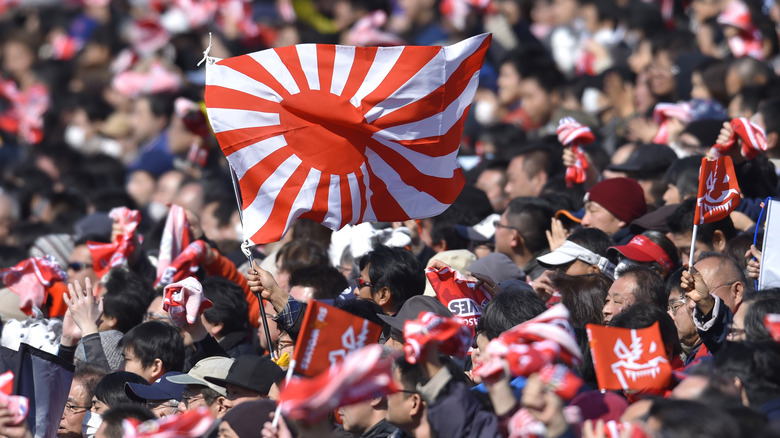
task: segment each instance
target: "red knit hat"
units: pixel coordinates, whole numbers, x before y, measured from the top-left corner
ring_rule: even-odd
[[[644,215],[647,211],[647,207],[644,196],[644,192],[640,185],[632,179],[628,178],[614,178],[601,181],[592,187],[586,194],[584,200],[585,202],[590,201],[596,202],[620,220],[629,223],[635,219]]]

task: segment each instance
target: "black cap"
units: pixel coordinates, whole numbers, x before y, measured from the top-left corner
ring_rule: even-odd
[[[262,395],[268,395],[271,387],[274,383],[281,380],[284,375],[284,371],[267,356],[247,355],[242,355],[237,358],[232,365],[226,377],[223,379],[207,376],[205,376],[205,380],[214,384],[224,387],[228,384],[230,384],[256,392]]]
[[[631,222],[629,229],[632,234],[640,234],[645,231],[650,230],[665,233],[669,232],[670,230],[667,223],[667,218],[672,215],[680,204],[670,204],[659,207],[655,210],[640,217]]]
[[[408,320],[413,320],[417,319],[420,313],[428,311],[448,318],[453,316],[451,312],[440,302],[434,297],[422,295],[418,295],[410,298],[404,303],[399,311],[395,316],[391,316],[380,314],[377,315],[392,328],[403,332],[404,323]]]
[[[639,145],[623,164],[611,165],[606,168],[609,170],[619,172],[627,172],[634,173],[637,178],[652,178],[659,175],[663,175],[666,171],[678,158],[676,154],[669,146],[660,144],[651,143],[649,144]]]

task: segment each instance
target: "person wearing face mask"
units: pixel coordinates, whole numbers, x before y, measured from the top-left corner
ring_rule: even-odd
[[[82,422],[82,436],[85,438],[94,438],[102,422],[102,414],[115,406],[123,404],[136,404],[143,405],[144,403],[132,399],[126,395],[124,388],[126,383],[148,384],[144,378],[134,373],[120,371],[109,374],[102,378],[95,389],[91,402],[91,409],[86,413]]]
[[[104,154],[118,158],[122,155],[122,147],[117,141],[101,134],[101,129],[107,117],[112,111],[112,107],[102,99],[94,95],[88,96],[78,96],[77,101],[77,106],[74,110],[64,133],[64,139],[67,144],[74,149],[90,155],[95,154]]]
[[[105,374],[103,370],[88,363],[80,363],[76,368],[69,393],[57,432],[57,438],[80,438],[82,431],[81,426],[85,416],[91,410],[92,404],[92,399],[97,385]]]

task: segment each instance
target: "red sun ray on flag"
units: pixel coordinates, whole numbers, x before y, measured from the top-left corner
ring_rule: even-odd
[[[492,36],[484,33],[448,47],[432,46],[362,47],[308,44],[272,49],[208,63],[205,100],[210,122],[221,147],[238,180],[242,199],[244,238],[258,244],[279,241],[295,218],[308,218],[334,229],[361,222],[394,221],[435,216],[445,210],[459,195],[466,181],[456,159],[466,117],[478,84],[479,72]]]

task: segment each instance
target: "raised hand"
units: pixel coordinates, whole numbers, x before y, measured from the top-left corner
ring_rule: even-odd
[[[69,294],[63,293],[63,299],[67,306],[75,323],[81,331],[83,337],[98,332],[98,323],[103,313],[102,299],[96,301],[92,289],[91,279],[86,278],[84,289],[79,282],[68,283]]]

